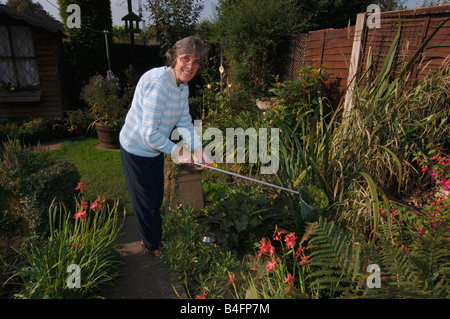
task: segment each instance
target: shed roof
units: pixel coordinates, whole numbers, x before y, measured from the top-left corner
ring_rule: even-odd
[[[19,12],[13,8],[0,4],[0,16],[5,15],[15,20],[20,20],[25,22],[30,25],[37,27],[40,27],[50,32],[55,33],[60,33],[65,35],[65,31],[62,23],[58,21],[47,16],[36,14]]]

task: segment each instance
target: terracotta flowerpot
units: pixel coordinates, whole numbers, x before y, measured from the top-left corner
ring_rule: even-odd
[[[119,137],[119,131],[113,129],[109,126],[96,123],[95,125],[99,141],[100,141],[100,146],[101,146],[108,149],[116,149],[120,148]]]

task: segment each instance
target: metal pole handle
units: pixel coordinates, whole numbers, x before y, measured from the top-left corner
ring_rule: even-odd
[[[201,166],[210,169],[233,176],[251,181],[272,187],[297,194],[299,194],[299,192],[283,187],[258,180],[245,176],[234,173],[224,170],[210,166],[196,162],[193,163],[196,165]]]

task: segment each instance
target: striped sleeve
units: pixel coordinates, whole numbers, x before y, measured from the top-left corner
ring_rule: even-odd
[[[189,106],[188,101],[188,96],[187,94],[183,102],[182,112],[183,111],[180,119],[176,126],[178,127],[176,128],[186,128],[189,132],[188,136],[183,136],[183,138],[192,150],[196,150],[194,149],[202,145],[200,139],[196,132],[192,122],[192,118],[190,114]],[[190,140],[187,139],[190,138]]]
[[[143,87],[144,92],[139,92],[141,93],[139,102],[142,108],[142,117],[139,130],[141,132],[142,140],[146,143],[153,149],[170,155],[176,146],[161,130],[164,125],[163,121],[164,109],[168,104],[168,99],[169,99],[167,90],[160,81],[152,80]]]

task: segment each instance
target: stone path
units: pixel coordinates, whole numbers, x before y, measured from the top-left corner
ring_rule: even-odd
[[[123,275],[119,284],[105,297],[108,299],[172,299],[187,298],[184,288],[181,284],[177,283],[177,279],[175,275],[167,270],[155,256],[148,255],[144,252],[140,242],[140,238],[134,216],[127,216],[120,240],[121,247],[118,251],[125,263],[123,267]]]

